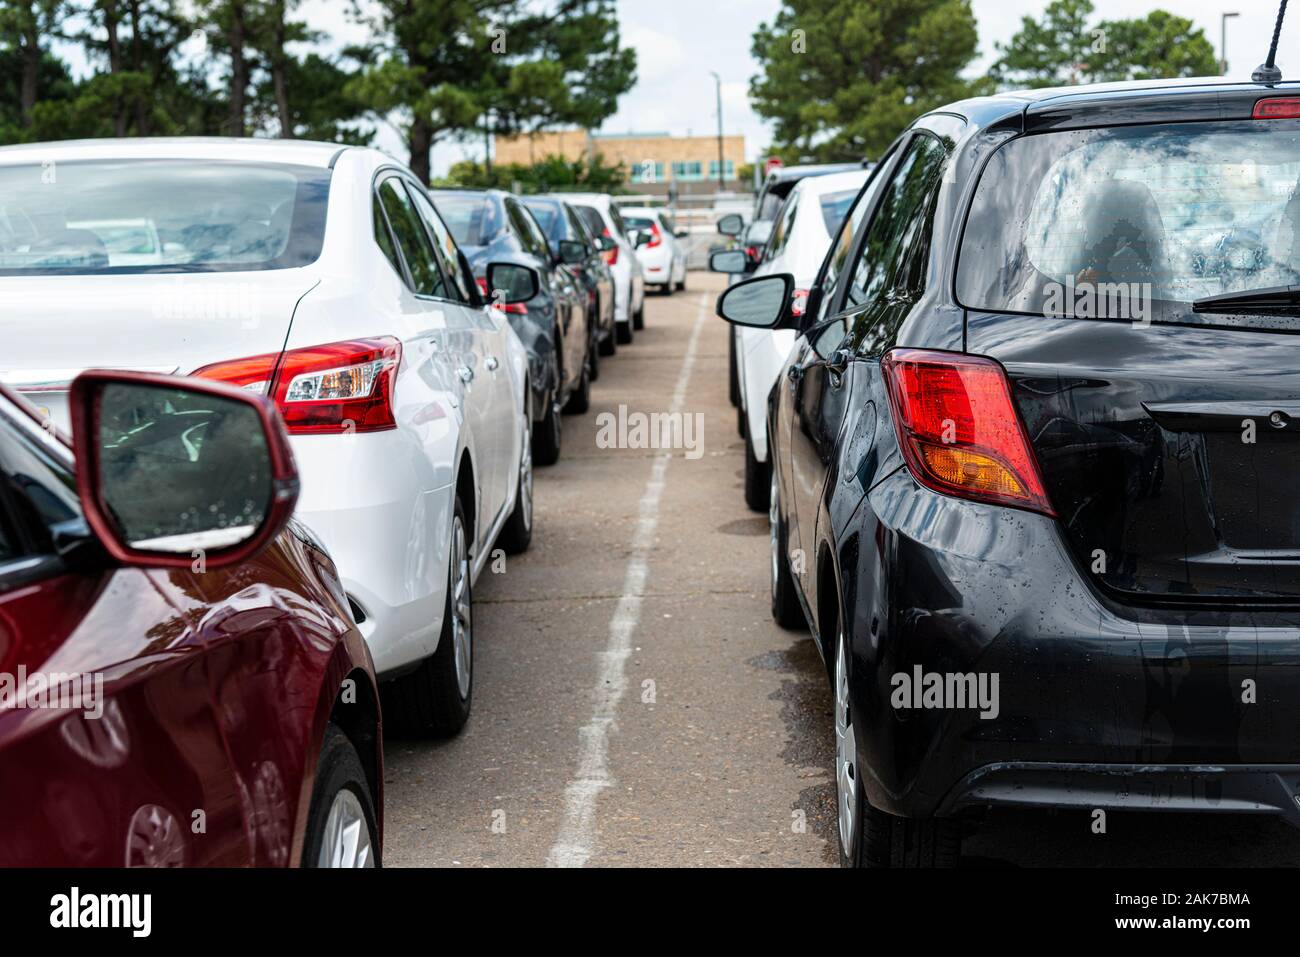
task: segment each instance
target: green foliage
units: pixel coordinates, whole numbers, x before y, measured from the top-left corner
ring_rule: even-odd
[[[751,103],[758,114],[775,121],[775,153],[788,161],[849,161],[878,156],[909,122],[935,106],[988,90],[988,82],[963,80],[960,72],[976,57],[978,48],[975,20],[967,0],[785,0],[773,22],[761,25],[753,35],[752,51],[763,70],[750,84]]]
[[[482,164],[466,161],[453,164],[447,177],[434,185],[446,187],[519,189],[523,193],[566,191],[587,191],[617,193],[628,192],[625,187],[627,172],[622,164],[615,166],[606,165],[602,155],[598,154],[589,166],[584,157],[571,162],[557,156],[551,156],[534,165],[514,164],[494,165],[489,172]]]
[[[990,72],[1004,86],[1048,87],[1100,81],[1170,78],[1215,75],[1219,70],[1213,47],[1200,28],[1195,27],[1191,20],[1157,9],[1141,19],[1106,20],[1089,24],[1095,9],[1091,0],[1052,0],[1040,20],[1023,17],[1021,29],[1006,46],[998,45],[1000,57]]]

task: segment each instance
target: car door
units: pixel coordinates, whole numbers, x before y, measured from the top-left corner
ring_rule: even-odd
[[[191,624],[204,605],[187,572],[150,571],[112,566],[89,537],[79,506],[69,455],[0,395],[0,693],[0,866],[207,866],[251,863],[243,806],[209,690],[205,644]],[[34,694],[40,686],[60,688],[59,697],[15,699],[19,686]],[[66,554],[80,552],[81,560],[65,561],[55,547],[56,536]]]
[[[510,337],[515,335],[502,311],[475,305],[468,270],[462,263],[463,258],[453,236],[423,191],[412,185],[411,192],[421,218],[430,235],[437,263],[444,276],[447,297],[474,318],[478,331],[478,350],[483,356],[484,387],[476,398],[483,403],[482,417],[489,429],[483,445],[491,459],[484,476],[485,485],[490,482],[491,488],[484,491],[486,521],[479,535],[488,533],[513,492],[522,441],[517,414],[517,397],[508,366]],[[490,544],[484,538],[479,546]]]
[[[496,514],[488,493],[495,488],[491,443],[491,386],[478,311],[452,298],[427,231],[401,173],[392,171],[378,181],[376,195],[393,247],[384,253],[397,258],[395,266],[404,277],[411,297],[403,306],[403,310],[418,310],[428,318],[422,326],[433,343],[436,360],[449,364],[468,435],[467,441],[480,490],[475,500],[480,515],[475,516],[474,526],[479,529]],[[412,343],[404,343],[408,354],[413,354]]]

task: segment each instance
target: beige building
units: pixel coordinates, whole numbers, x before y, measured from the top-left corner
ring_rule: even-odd
[[[532,165],[554,155],[571,162],[590,153],[599,154],[608,165],[622,164],[627,171],[629,186],[638,191],[662,194],[675,182],[679,194],[712,192],[717,189],[718,167],[718,140],[716,136],[674,136],[664,133],[592,134],[578,128],[494,138],[494,163]],[[743,135],[724,136],[722,141],[724,187],[730,190],[740,188],[736,173],[745,160],[745,139]]]

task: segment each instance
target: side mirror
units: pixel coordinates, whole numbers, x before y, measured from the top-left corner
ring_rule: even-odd
[[[614,249],[617,244],[615,240],[607,236],[602,235],[594,237],[596,248],[601,252],[607,252]]]
[[[638,230],[633,232],[633,243],[636,248],[641,248],[647,246],[652,237],[650,233]]]
[[[713,252],[709,258],[709,271],[733,275],[739,275],[749,271],[751,267],[747,253],[741,249],[734,250],[724,250]]]
[[[510,305],[528,302],[538,295],[541,287],[540,277],[536,270],[524,265],[497,262],[489,264],[486,271],[487,285],[490,292],[490,300],[493,305]],[[580,243],[572,243],[579,248],[582,248]],[[565,243],[561,242],[562,253]]]
[[[689,230],[685,229],[676,229],[673,234],[676,238],[683,239],[688,238],[690,234]]]
[[[721,318],[734,324],[748,327],[774,329],[787,325],[790,320],[789,314],[795,280],[791,274],[775,274],[742,281],[728,287],[718,298],[716,311]]]
[[[573,240],[561,240],[559,244],[559,262],[571,265],[583,263],[587,257],[587,249],[583,243]]]
[[[725,215],[718,220],[717,227],[718,232],[724,235],[732,237],[737,237],[741,235],[745,228],[744,218],[739,214],[734,213]]]
[[[261,395],[219,382],[154,374],[90,370],[74,379],[69,398],[78,491],[88,524],[107,551],[119,563],[140,567],[189,568],[200,555],[208,569],[237,564],[255,557],[282,530],[292,515],[299,493],[298,475],[284,426],[272,402]]]

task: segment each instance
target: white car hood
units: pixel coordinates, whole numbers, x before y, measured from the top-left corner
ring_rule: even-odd
[[[62,400],[68,383],[86,368],[103,368],[185,374],[210,363],[280,351],[284,346],[297,303],[319,280],[309,268],[257,272],[148,275],[0,277],[0,380],[49,410],[58,426],[67,429],[66,406]]]

